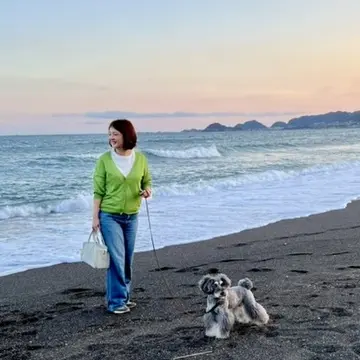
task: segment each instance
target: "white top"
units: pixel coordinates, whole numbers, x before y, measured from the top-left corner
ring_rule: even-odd
[[[133,166],[135,159],[135,152],[133,151],[132,150],[130,155],[120,155],[115,152],[115,150],[112,150],[111,153],[112,158],[117,167],[120,171],[125,177],[129,174]]]

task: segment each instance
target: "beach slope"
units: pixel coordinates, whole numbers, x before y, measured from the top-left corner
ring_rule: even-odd
[[[353,202],[344,209],[297,219],[287,220],[235,234],[200,242],[163,248],[157,252],[162,269],[158,271],[153,252],[136,253],[134,268],[133,298],[139,305],[129,313],[121,315],[107,314],[104,302],[104,271],[94,270],[82,263],[63,264],[0,277],[0,358],[18,360],[47,359],[66,360],[87,359],[134,359],[165,360],[190,355],[187,359],[296,360],[360,359],[360,281],[360,202]],[[236,326],[228,340],[218,340],[205,338],[202,321],[206,300],[197,287],[198,280],[211,268],[217,268],[228,275],[235,285],[240,278],[248,277],[253,281],[255,298],[270,312],[270,323],[264,328],[249,326]]]

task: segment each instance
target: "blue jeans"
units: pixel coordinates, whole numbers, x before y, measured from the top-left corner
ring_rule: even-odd
[[[110,264],[107,270],[106,287],[106,294],[108,310],[111,311],[126,304],[130,299],[133,255],[134,254],[135,242],[138,224],[138,218],[137,214],[130,215],[122,214],[116,215],[100,211],[99,215],[100,227],[101,232],[110,255]]]

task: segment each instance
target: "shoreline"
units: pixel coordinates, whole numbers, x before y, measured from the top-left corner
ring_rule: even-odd
[[[328,213],[334,211],[339,211],[344,210],[350,205],[355,202],[360,202],[359,196],[348,201],[341,207],[335,207],[328,210],[318,212],[291,218],[285,218],[277,220],[271,221],[263,225],[248,228],[238,231],[227,233],[221,235],[210,237],[205,239],[201,239],[188,242],[184,242],[166,245],[161,247],[156,247],[156,251],[169,247],[179,246],[204,242],[221,238],[224,238],[239,235],[243,232],[250,231],[269,226],[274,225],[280,222],[287,221],[291,221],[310,217]],[[80,260],[80,254],[79,256],[79,260],[71,262],[61,262],[51,263],[41,266],[36,265],[32,267],[28,267],[23,269],[14,271],[12,270],[6,272],[0,273],[0,279],[3,277],[21,273],[38,269],[42,269],[63,264],[77,264],[82,263]],[[135,254],[148,253],[153,253],[152,247],[151,249],[145,250],[135,251]],[[82,245],[82,242],[79,246],[79,252]],[[156,245],[156,238],[155,240],[155,247]]]
[[[176,357],[209,351],[208,355],[194,357],[194,359],[219,360],[228,359],[257,360],[307,360],[358,359],[360,355],[360,308],[360,288],[358,281],[360,266],[360,248],[357,243],[360,236],[360,201],[352,201],[345,208],[294,219],[288,219],[238,233],[192,243],[168,246],[157,250],[162,271],[158,271],[154,255],[150,252],[135,253],[133,299],[139,305],[127,315],[108,315],[104,304],[105,284],[105,270],[95,270],[83,263],[69,263],[34,269],[0,277],[0,326],[4,339],[0,346],[0,354],[3,359],[58,359],[67,360],[88,359],[172,360]],[[215,267],[228,275],[234,284],[241,278],[248,277],[254,282],[254,295],[270,314],[270,322],[266,327],[236,326],[227,340],[205,338],[202,320],[206,299],[197,287],[198,280],[210,269]],[[170,294],[164,282],[164,278],[171,288]]]

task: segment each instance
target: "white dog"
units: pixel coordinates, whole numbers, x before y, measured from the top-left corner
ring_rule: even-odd
[[[203,318],[205,326],[205,335],[209,337],[224,338],[228,338],[235,322],[250,324],[263,325],[267,324],[269,320],[269,316],[263,306],[257,303],[251,290],[253,287],[251,280],[247,278],[242,279],[238,282],[238,286],[231,287],[231,280],[225,275],[216,271],[203,276],[199,283],[199,287],[207,296],[207,303],[206,312]]]

